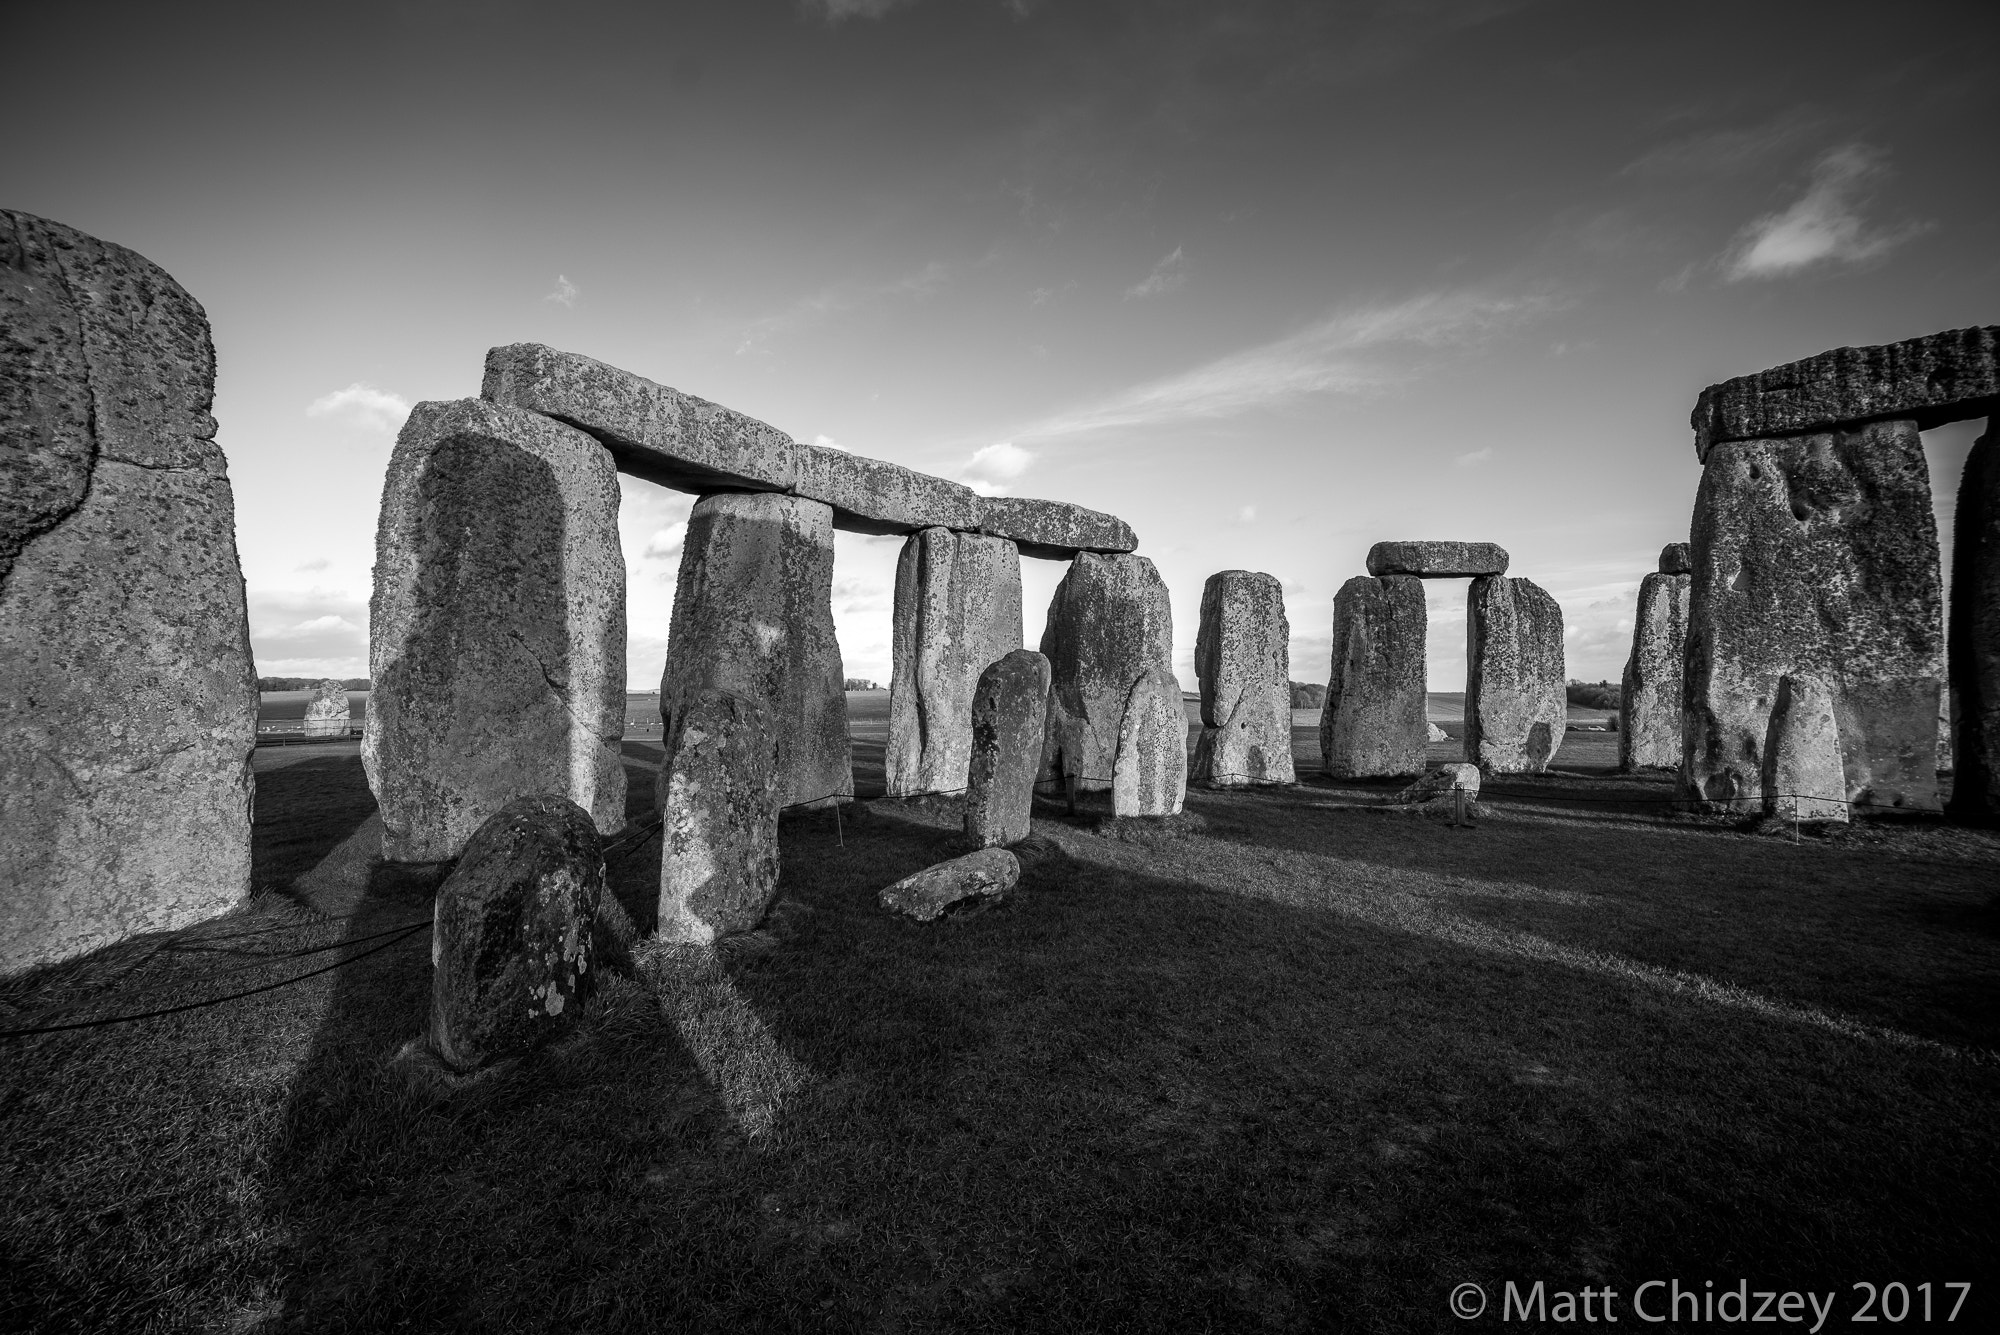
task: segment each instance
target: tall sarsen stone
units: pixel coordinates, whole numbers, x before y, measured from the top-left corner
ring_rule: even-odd
[[[1358,576],[1346,582],[1336,595],[1333,620],[1331,673],[1320,724],[1320,745],[1325,773],[1336,778],[1378,777],[1422,773],[1427,767],[1427,609],[1421,582],[1414,576]]]
[[[1053,597],[1040,650],[1050,663],[1052,680],[1044,768],[1076,782],[1084,790],[1109,789],[1118,748],[1119,729],[1134,682],[1152,668],[1172,674],[1172,621],[1168,592],[1150,560],[1141,556],[1082,553],[1072,563]]]
[[[1192,780],[1218,787],[1293,783],[1296,777],[1292,758],[1288,645],[1289,631],[1281,585],[1273,575],[1232,569],[1210,576],[1204,586],[1196,651],[1202,725],[1193,763]]]
[[[1691,578],[1688,574],[1654,573],[1643,578],[1637,600],[1632,648],[1624,671],[1619,740],[1620,764],[1623,769],[1661,768],[1676,769],[1681,765],[1683,746],[1683,685],[1682,662],[1685,649]]]
[[[981,673],[1002,656],[1022,648],[1020,556],[1013,542],[1003,539],[928,527],[906,540],[897,568],[892,634],[892,669],[889,732],[884,756],[888,796],[956,792],[965,788],[972,741],[972,698]]]
[[[964,810],[966,836],[980,847],[1013,845],[1029,836],[1034,791],[1045,734],[1050,672],[1047,659],[1039,653],[1018,648],[985,668],[976,684],[971,707],[971,753]]]
[[[1473,580],[1468,593],[1467,689],[1465,703],[1465,754],[1487,773],[1543,772],[1561,744],[1568,720],[1562,613],[1552,596],[1528,579],[1494,576]]]

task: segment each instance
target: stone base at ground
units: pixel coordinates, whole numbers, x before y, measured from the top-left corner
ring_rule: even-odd
[[[1849,821],[1841,745],[1831,691],[1823,682],[1789,675],[1780,681],[1772,719],[1765,788],[1767,813],[1804,821]]]
[[[1156,668],[1142,675],[1131,687],[1121,723],[1112,784],[1113,811],[1116,816],[1167,816],[1179,813],[1184,800],[1188,767],[1187,738],[1188,724],[1178,681],[1170,672]]]
[[[1321,718],[1320,743],[1325,773],[1336,778],[1382,777],[1421,773],[1427,764],[1426,603],[1419,579],[1411,576],[1359,577],[1347,581],[1335,596],[1331,675]]]
[[[1568,724],[1562,613],[1554,599],[1530,580],[1495,576],[1473,580],[1468,596],[1467,689],[1465,703],[1465,748],[1468,759],[1488,773],[1542,772],[1559,748]]]
[[[889,731],[885,752],[886,790],[889,796],[956,792],[966,787],[972,740],[971,719],[973,692],[983,670],[1006,654],[1023,648],[1020,560],[1015,544],[1004,539],[929,528],[907,538],[899,561],[895,589],[892,640],[893,666]]]
[[[1691,577],[1685,574],[1654,573],[1645,577],[1638,592],[1632,649],[1625,668],[1621,708],[1618,721],[1620,765],[1626,771],[1648,768],[1679,769],[1683,749],[1682,660],[1685,648]]]
[[[1219,788],[1296,782],[1292,758],[1288,646],[1289,630],[1280,582],[1270,575],[1233,569],[1210,576],[1204,587],[1196,651],[1202,725],[1193,762],[1192,781]]]
[[[1042,777],[1060,776],[1088,792],[1110,788],[1121,726],[1133,682],[1152,668],[1172,673],[1172,619],[1168,591],[1150,560],[1141,556],[1082,553],[1072,562],[1051,603],[1040,648],[1051,667],[1051,690]]]
[[[709,687],[680,702],[672,746],[663,765],[657,789],[662,823],[662,854],[657,936],[666,942],[705,944],[727,934],[755,929],[777,899],[779,873],[778,826],[783,726],[764,704]]]
[[[877,898],[882,908],[922,921],[934,921],[955,904],[974,898],[999,899],[1018,882],[1021,866],[1013,853],[1003,848],[985,848],[933,866],[912,875],[882,890]]]
[[[966,837],[983,847],[1012,845],[1028,837],[1034,792],[1045,735],[1050,673],[1047,659],[1039,653],[1018,648],[987,667],[978,678],[971,705],[971,748],[964,812]]]

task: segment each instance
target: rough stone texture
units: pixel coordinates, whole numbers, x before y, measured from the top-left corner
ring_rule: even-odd
[[[1841,741],[1835,716],[1834,695],[1827,683],[1799,675],[1780,678],[1772,718],[1765,779],[1766,809],[1770,815],[1804,821],[1849,821]]]
[[[1702,392],[1692,415],[1697,456],[1705,463],[1717,444],[1847,428],[1878,419],[1910,420],[1921,431],[1952,421],[1992,414],[2000,404],[2000,327],[1988,326],[1952,330],[1887,345],[1839,348],[1761,372],[1712,385]]]
[[[1686,574],[1654,573],[1643,578],[1637,600],[1632,650],[1625,666],[1619,724],[1620,767],[1628,771],[1646,768],[1679,769],[1683,751],[1683,657],[1686,643],[1691,577]]]
[[[2000,426],[1991,420],[1967,457],[1957,501],[1952,579],[1952,614],[1949,651],[1953,734],[1947,759],[1954,767],[1953,795],[1949,810],[1954,819],[1981,824],[2000,824]]]
[[[177,928],[228,909],[249,891],[251,769],[257,703],[229,484],[211,413],[215,363],[204,311],[170,276],[136,253],[32,215],[0,209],[0,974],[77,955],[135,933]]]
[[[625,708],[625,570],[617,529],[619,491],[611,458],[589,436],[535,414],[471,399],[417,404],[399,436],[385,481],[378,531],[370,640],[372,689],[361,754],[384,820],[383,856],[396,861],[439,861],[456,856],[480,824],[517,797],[560,793],[587,809],[605,835],[624,827],[625,779],[620,750]]]
[[[966,836],[982,847],[1010,845],[1028,837],[1034,791],[1045,734],[1050,678],[1049,661],[1040,653],[1017,648],[981,672],[971,703],[972,740],[964,818]]]
[[[1172,621],[1168,592],[1150,560],[1141,556],[1082,553],[1073,562],[1052,599],[1040,648],[1050,663],[1052,681],[1042,773],[1074,780],[1083,791],[1110,788],[1121,726],[1133,683],[1151,667],[1172,673]]]
[[[1196,653],[1202,725],[1193,763],[1192,780],[1215,787],[1292,783],[1297,781],[1292,758],[1288,644],[1289,629],[1280,581],[1267,574],[1232,569],[1210,576],[1204,586]]]
[[[463,1071],[526,1052],[569,1026],[594,988],[593,923],[605,894],[605,875],[598,833],[588,812],[564,797],[541,795],[514,799],[486,820],[470,838],[455,868],[436,893],[433,931],[433,982],[428,1037],[432,1047],[448,1065]]]
[[[931,527],[909,537],[902,550],[896,576],[892,630],[892,669],[889,730],[885,753],[886,791],[889,796],[958,792],[966,786],[972,743],[972,698],[982,672],[1002,656],[1023,646],[1020,558],[1013,542]]]
[[[1693,524],[1683,781],[1690,797],[1745,810],[1760,808],[1771,717],[1780,677],[1804,673],[1832,688],[1851,801],[1935,809],[1936,709],[1943,668],[1939,550],[1921,441],[1913,422],[1889,422],[1837,433],[1718,445],[1711,454],[1697,493]]]
[[[614,452],[621,470],[680,490],[705,491],[727,488],[795,494],[833,507],[837,527],[874,534],[912,533],[931,526],[978,532],[1018,542],[1033,555],[1066,559],[1083,550],[1130,552],[1138,543],[1129,526],[1112,516],[1063,503],[1019,498],[984,498],[961,484],[834,449],[801,445],[763,422],[591,359],[532,343],[492,348],[487,355],[482,394],[488,400],[545,414],[590,432]]]
[[[657,936],[667,942],[705,944],[722,935],[755,929],[777,899],[779,872],[778,827],[783,722],[760,702],[713,688],[698,690],[682,704],[676,736],[658,786],[663,838]]]
[[[1559,748],[1566,730],[1567,708],[1562,613],[1551,595],[1527,579],[1495,576],[1474,580],[1468,594],[1467,685],[1465,705],[1465,745],[1467,758],[1489,773],[1542,772]]]
[[[1336,778],[1376,777],[1422,773],[1427,765],[1426,602],[1420,582],[1413,576],[1358,576],[1346,582],[1336,595],[1333,618],[1331,672],[1320,725],[1320,746],[1325,773]]]
[[[1469,800],[1477,797],[1481,784],[1481,772],[1478,766],[1467,763],[1455,763],[1441,766],[1399,791],[1391,801],[1396,804],[1413,804],[1427,802],[1455,791],[1465,791]]]
[[[1496,544],[1446,541],[1393,541],[1375,543],[1368,553],[1366,567],[1371,576],[1403,575],[1430,578],[1454,578],[1504,574],[1509,564],[1509,554]]]
[[[1427,741],[1433,743],[1448,741],[1450,736],[1434,723],[1427,723]]]
[[[768,493],[724,493],[702,497],[693,507],[685,536],[660,697],[665,747],[671,756],[686,703],[705,688],[720,688],[770,709],[778,737],[780,805],[835,801],[853,793],[843,673],[830,609],[834,554],[831,509],[819,502]]]
[[[304,715],[303,732],[304,736],[345,736],[350,726],[350,709],[346,688],[340,680],[322,679],[314,684],[313,691]]]
[[[1659,556],[1657,568],[1659,574],[1682,575],[1691,573],[1692,568],[1689,543],[1670,543],[1663,547]]]
[[[1120,725],[1111,789],[1114,816],[1166,816],[1180,813],[1185,795],[1188,767],[1187,735],[1188,725],[1179,681],[1167,670],[1153,667],[1133,682]]]
[[[953,905],[971,898],[999,899],[1019,881],[1020,867],[1017,857],[1005,848],[989,847],[934,865],[879,891],[878,901],[882,908],[922,921],[934,921]]]

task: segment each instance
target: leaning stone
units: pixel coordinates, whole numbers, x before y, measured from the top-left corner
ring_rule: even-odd
[[[1883,419],[1909,420],[1920,430],[1971,417],[1990,415],[2000,394],[2000,326],[1957,329],[1886,345],[1842,348],[1705,388],[1692,415],[1697,456],[1705,463],[1715,445],[1817,432],[1850,430],[1860,424]]]
[[[1686,574],[1653,573],[1642,579],[1636,606],[1633,645],[1625,667],[1619,722],[1621,770],[1680,767],[1683,747],[1682,661],[1686,643],[1691,577]]]
[[[956,793],[966,788],[972,741],[972,706],[975,687],[989,665],[1022,646],[1021,576],[1018,550],[1007,540],[928,527],[906,540],[897,568],[892,629],[892,669],[889,730],[885,753],[886,795],[896,797],[927,793]]]
[[[878,900],[882,908],[925,922],[937,919],[953,905],[972,898],[1000,899],[1018,882],[1021,866],[1013,853],[1003,848],[986,848],[934,865],[880,890]]]
[[[1133,682],[1151,668],[1172,672],[1172,617],[1167,590],[1150,560],[1142,556],[1082,553],[1072,563],[1052,599],[1040,648],[1050,662],[1052,683],[1043,766],[1045,775],[1059,774],[1087,791],[1110,788],[1121,725]]]
[[[324,679],[314,683],[312,697],[308,702],[304,717],[303,734],[308,737],[345,736],[350,728],[350,710],[346,688],[340,680]]]
[[[588,810],[604,835],[624,828],[625,776],[620,746],[625,718],[625,569],[617,528],[619,490],[612,458],[589,436],[536,414],[471,399],[417,404],[404,426],[390,460],[379,522],[370,633],[371,695],[361,754],[384,821],[383,855],[393,861],[442,861],[456,856],[479,825],[518,796],[561,793]]]
[[[1192,780],[1214,787],[1234,787],[1256,784],[1287,784],[1297,781],[1292,758],[1288,644],[1289,630],[1280,581],[1269,575],[1233,569],[1212,575],[1204,585],[1196,658],[1203,726],[1194,756]]]
[[[1832,691],[1825,683],[1801,675],[1780,678],[1771,726],[1772,736],[1766,779],[1766,810],[1771,815],[1803,821],[1849,821],[1847,791]]]
[[[467,842],[454,870],[437,891],[434,914],[432,999],[428,1035],[431,1047],[452,1067],[464,1071],[528,1051],[567,1028],[594,989],[594,923],[605,895],[605,875],[598,833],[588,813],[564,797],[545,795],[515,799],[485,821]]]
[[[1657,567],[1658,573],[1673,575],[1688,575],[1692,570],[1689,543],[1670,543],[1663,547],[1659,556]]]
[[[1369,551],[1366,564],[1369,574],[1376,576],[1404,575],[1425,578],[1454,578],[1504,574],[1509,564],[1509,554],[1496,544],[1446,541],[1393,541],[1375,543]]]
[[[1467,757],[1491,773],[1543,772],[1560,746],[1568,723],[1562,613],[1552,597],[1528,579],[1493,576],[1474,580],[1469,590],[1465,745]]]
[[[1939,553],[1925,458],[1916,425],[1908,421],[1871,424],[1854,431],[1717,445],[1698,488],[1693,521],[1693,566],[1685,666],[1686,790],[1690,798],[1746,811],[1761,808],[1771,716],[1781,677],[1806,674],[1831,689],[1850,795],[1857,801],[1921,809],[1936,809],[1936,710],[1944,666]]]
[[[720,936],[756,929],[777,898],[779,873],[778,824],[783,727],[763,704],[717,689],[702,689],[680,705],[674,737],[659,783],[663,843],[657,932],[660,941],[705,945]]]
[[[1180,813],[1184,800],[1188,765],[1187,740],[1188,723],[1179,682],[1170,671],[1154,668],[1133,682],[1121,723],[1112,782],[1113,813],[1117,816],[1168,816]]]
[[[1029,837],[1034,791],[1045,733],[1050,677],[1049,661],[1040,653],[1018,648],[990,665],[980,674],[971,703],[972,738],[964,819],[966,836],[981,847],[1011,845]]]
[[[1332,667],[1320,725],[1320,743],[1325,773],[1336,778],[1378,777],[1422,773],[1427,763],[1426,602],[1420,582],[1412,576],[1355,577],[1344,584],[1335,598],[1332,628]]]
[[[717,688],[769,707],[778,737],[779,803],[797,805],[838,801],[853,793],[843,672],[830,609],[834,554],[831,510],[819,502],[768,493],[723,493],[701,497],[691,511],[683,547],[660,699],[666,751],[674,754],[682,716],[695,695],[707,688]]]
[[[1950,632],[1950,703],[1954,733],[1947,754],[1955,771],[1950,813],[1954,819],[1975,824],[2000,824],[2000,426],[1990,419],[1984,434],[1975,442],[1967,458],[1957,500],[1952,578],[1952,616]]]
[[[252,756],[257,705],[229,478],[211,414],[215,362],[203,308],[165,272],[134,252],[29,214],[0,209],[0,975],[78,955],[140,932],[173,930],[230,909],[250,891]]]

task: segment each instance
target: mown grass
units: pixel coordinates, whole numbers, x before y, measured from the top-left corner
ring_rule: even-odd
[[[1658,815],[1665,780],[1518,781],[1475,830],[1364,809],[1370,785],[1191,796],[1185,817],[1118,823],[1094,801],[1039,811],[1019,890],[1003,903],[922,926],[880,912],[877,889],[958,849],[950,804],[875,804],[786,818],[784,900],[770,927],[709,958],[643,949],[590,1006],[577,1036],[495,1079],[442,1091],[387,1060],[420,1027],[428,982],[425,934],[293,987],[159,1020],[14,1041],[6,1055],[3,1326],[28,1329],[435,1330],[1424,1330],[1457,1327],[1444,1302],[1457,1282],[1633,1286],[1652,1278],[1848,1293],[1850,1283],[1977,1281],[1960,1327],[1991,1325],[2000,1032],[2000,840],[1917,821],[1792,842]],[[259,757],[258,900],[192,945],[114,953],[0,991],[6,1008],[234,966],[259,925],[307,932],[320,911],[358,915],[332,929],[353,938],[425,916],[436,872],[384,870],[366,858],[369,803],[352,744]],[[613,853],[614,890],[643,918],[657,842]],[[646,806],[652,747],[627,744],[635,812]]]

